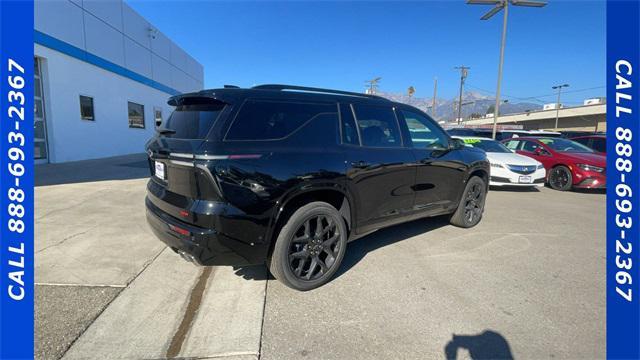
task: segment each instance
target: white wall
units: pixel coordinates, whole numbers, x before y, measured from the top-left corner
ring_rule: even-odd
[[[35,29],[41,32],[119,65],[181,92],[197,91],[203,89],[203,67],[176,44],[121,0],[36,0],[34,6]]]
[[[154,107],[163,108],[163,116],[166,120],[172,109],[166,102],[170,95],[155,89],[40,45],[35,45],[34,51],[36,56],[41,58],[44,79],[45,113],[49,146],[49,161],[53,163],[105,157],[144,152],[144,143],[153,136],[155,129],[153,114]],[[129,128],[127,102],[129,101],[144,105],[145,115],[145,129]],[[80,115],[79,94],[93,97],[95,121],[81,120]]]

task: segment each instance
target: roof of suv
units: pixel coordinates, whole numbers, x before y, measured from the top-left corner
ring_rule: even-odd
[[[284,99],[313,100],[323,100],[336,101],[348,99],[349,102],[371,102],[385,104],[397,104],[394,102],[381,96],[337,90],[289,85],[267,84],[269,85],[261,85],[250,88],[241,88],[233,86],[226,86],[223,88],[213,89],[209,89],[196,92],[182,94],[171,97],[168,102],[171,105],[177,105],[182,98],[201,97],[211,98],[226,103],[232,103],[245,98],[250,97]]]

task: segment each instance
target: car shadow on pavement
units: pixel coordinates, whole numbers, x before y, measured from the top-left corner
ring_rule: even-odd
[[[504,192],[540,192],[539,188],[536,186],[491,186],[489,191]]]
[[[453,334],[451,340],[445,345],[444,350],[445,356],[447,360],[456,360],[458,357],[458,350],[463,349],[467,350],[471,359],[476,360],[503,359],[508,360],[512,360],[513,356],[508,341],[502,335],[497,332],[490,330],[486,330],[481,333],[474,335],[459,335]]]
[[[442,227],[448,225],[450,215],[445,215],[429,218],[424,218],[382,229],[364,237],[353,241],[348,244],[344,258],[340,267],[335,276],[337,278],[345,273],[359,262],[370,252],[383,247]]]
[[[601,195],[606,195],[606,189],[582,189],[577,188],[573,189],[573,192],[584,194]]]

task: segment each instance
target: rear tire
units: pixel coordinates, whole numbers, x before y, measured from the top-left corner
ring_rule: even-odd
[[[555,190],[562,191],[566,191],[571,190],[572,186],[572,175],[570,169],[563,165],[552,168],[550,172],[548,182],[551,188]]]
[[[290,288],[303,291],[314,289],[328,282],[339,268],[346,250],[347,238],[347,229],[340,213],[330,204],[323,202],[312,202],[296,210],[289,218],[279,233],[271,257],[268,262],[270,271],[274,277]]]
[[[453,225],[464,228],[469,228],[474,226],[480,222],[483,214],[487,191],[487,184],[483,179],[477,176],[473,176],[468,181],[457,209],[452,215],[449,222]]]

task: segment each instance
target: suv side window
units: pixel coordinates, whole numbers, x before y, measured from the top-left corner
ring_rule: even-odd
[[[337,108],[335,104],[307,103],[287,101],[257,100],[249,99],[243,104],[236,117],[226,134],[226,140],[274,140],[281,139],[288,136],[308,122],[320,116],[333,115],[337,115]]]
[[[399,110],[408,128],[410,137],[414,148],[427,149],[446,149],[449,145],[449,141],[447,135],[435,124],[424,116],[407,110]]]
[[[340,104],[341,123],[342,143],[345,144],[356,145],[360,145],[358,131],[350,104]]]
[[[363,146],[378,147],[402,147],[398,125],[393,109],[390,107],[365,105],[361,104],[353,105]]]

